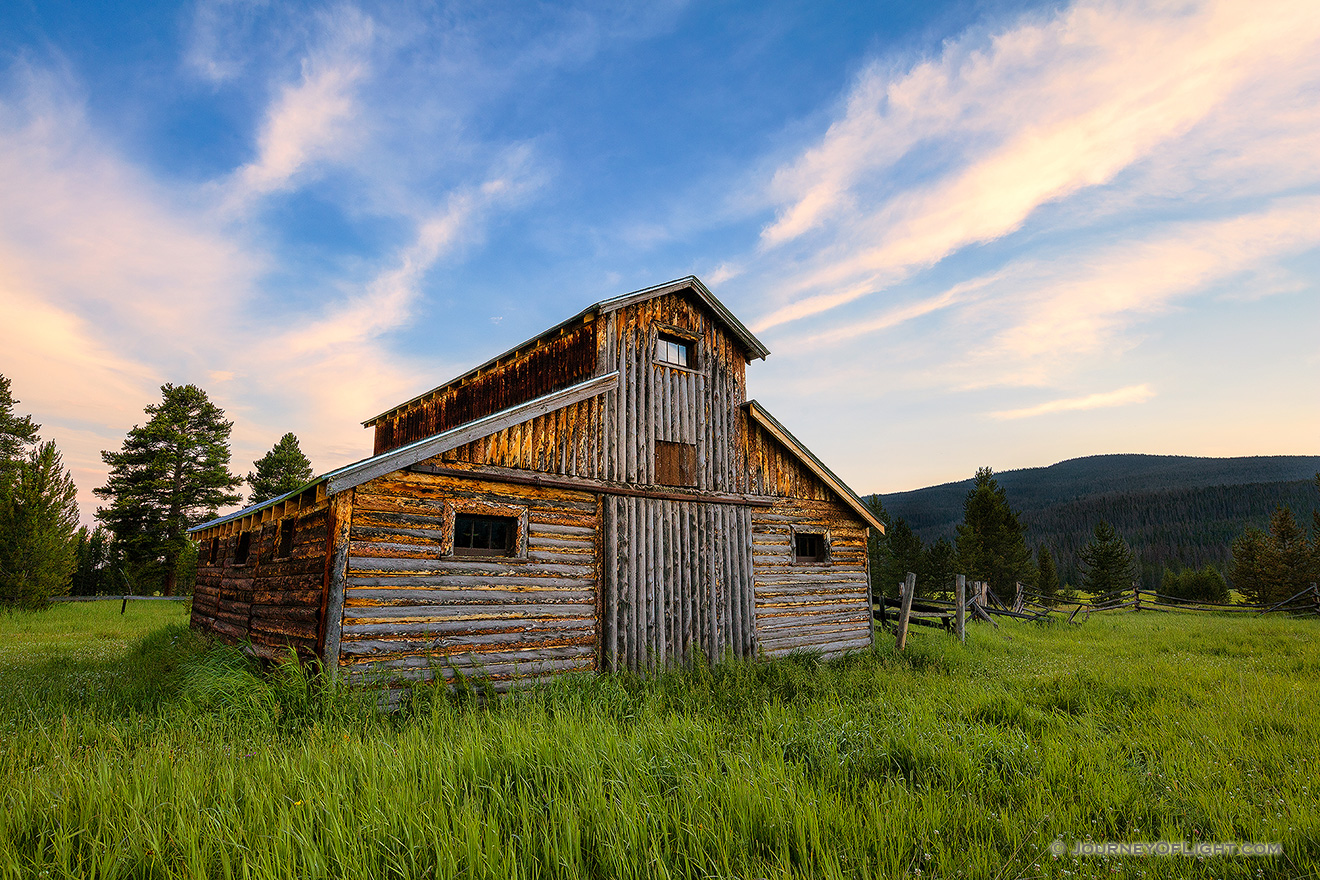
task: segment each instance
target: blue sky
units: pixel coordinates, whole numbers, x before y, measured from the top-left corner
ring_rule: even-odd
[[[106,473],[98,452],[117,447],[165,382],[201,384],[234,420],[234,469],[243,472],[286,431],[295,431],[320,472],[369,454],[371,437],[358,423],[609,296],[695,273],[759,335],[773,355],[749,366],[749,390],[861,492],[900,490],[969,477],[981,464],[1003,470],[1105,452],[1229,455],[1315,453],[1320,430],[1320,7],[1311,0],[1029,3],[296,4],[231,1],[107,8],[107,4],[13,0],[0,7],[0,369],[73,468],[86,521]]]

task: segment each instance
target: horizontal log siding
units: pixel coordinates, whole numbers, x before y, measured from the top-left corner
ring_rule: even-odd
[[[235,565],[233,560],[239,537],[238,531],[220,538],[220,554],[216,565],[209,564],[210,539],[204,539],[199,545],[199,561],[191,621],[193,626],[211,632],[229,643],[250,642],[255,652],[270,659],[283,657],[291,646],[305,659],[315,656],[320,619],[326,533],[326,507],[295,514],[294,546],[288,559],[273,558],[278,548],[281,520],[271,520],[253,530],[247,564]]]
[[[818,651],[829,657],[870,646],[870,640],[865,527],[851,510],[839,502],[784,499],[771,508],[752,508],[755,585],[756,635],[761,652],[769,657],[800,649]],[[791,536],[796,525],[828,530],[830,538],[830,562],[814,564],[796,564]]]
[[[352,681],[375,677],[413,679],[462,674],[487,676],[500,686],[561,671],[594,669],[596,652],[597,504],[594,494],[438,475],[396,472],[356,488],[340,648],[340,666]],[[441,555],[446,505],[469,503],[522,506],[527,509],[527,554],[522,560]]]
[[[699,652],[714,660],[729,652],[741,657],[755,655],[756,639],[751,572],[752,517],[749,507],[620,496],[602,497],[604,602],[602,608],[602,667],[611,670],[652,671],[664,665],[688,662]]]

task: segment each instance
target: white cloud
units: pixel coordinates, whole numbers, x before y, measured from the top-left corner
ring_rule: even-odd
[[[991,418],[1002,420],[1019,419],[1054,413],[1112,407],[1143,403],[1153,398],[1156,394],[1146,383],[1118,389],[1112,391],[1092,394],[1080,397],[1055,400],[1025,408],[993,412],[989,414]]]
[[[354,9],[347,7],[320,17],[323,28],[321,42],[303,57],[298,82],[284,85],[268,109],[258,137],[259,152],[255,160],[234,172],[234,196],[241,202],[290,187],[297,176],[317,163],[343,157],[360,137],[362,120],[356,92],[370,73],[369,55],[374,29],[372,20]]]
[[[1294,98],[1320,86],[1320,15],[1308,0],[1264,0],[1260,3],[1128,3],[1099,0],[1077,4],[1046,18],[1031,18],[988,37],[977,33],[947,44],[940,56],[898,74],[877,63],[864,71],[848,96],[843,115],[817,144],[777,172],[769,188],[782,209],[762,233],[762,250],[792,264],[776,292],[780,303],[754,325],[760,331],[822,313],[885,289],[969,246],[1011,235],[1039,210],[1154,164],[1168,151],[1182,155],[1185,176],[1188,152],[1203,166],[1260,161],[1273,150],[1292,165],[1320,128],[1311,105]],[[1147,186],[1175,186],[1175,194],[1198,190],[1205,180],[1145,179]],[[1244,99],[1268,94],[1274,100],[1262,106]]]

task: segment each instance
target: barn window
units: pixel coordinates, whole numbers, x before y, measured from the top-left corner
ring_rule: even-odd
[[[828,544],[826,535],[818,532],[795,532],[794,537],[794,544],[795,562],[800,563],[823,563],[828,561]]]
[[[682,367],[688,367],[693,365],[694,361],[692,357],[692,341],[670,334],[660,333],[657,339],[656,361]]]
[[[514,517],[478,515],[458,513],[455,518],[454,550],[455,555],[478,556],[513,556],[517,547],[518,519]]]
[[[249,556],[251,543],[251,532],[245,531],[240,533],[237,544],[234,557],[234,563],[237,565],[247,564]]]
[[[660,485],[694,487],[698,486],[696,444],[678,443],[656,440],[655,446],[656,483]]]
[[[280,558],[287,558],[292,555],[295,523],[293,518],[289,518],[282,521],[280,525],[280,535],[277,556]]]

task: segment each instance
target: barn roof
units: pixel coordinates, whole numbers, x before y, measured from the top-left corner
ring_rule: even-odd
[[[220,517],[194,527],[189,532],[198,532],[246,517],[324,484],[326,495],[333,495],[367,482],[375,478],[407,467],[517,424],[590,398],[617,387],[619,374],[615,372],[592,378],[569,387],[468,422],[441,433],[342,467],[321,476],[292,492]]]
[[[364,427],[370,427],[385,418],[407,409],[479,374],[488,371],[499,363],[567,329],[586,321],[644,301],[675,293],[687,292],[706,306],[724,328],[742,344],[749,358],[763,359],[769,355],[769,349],[716,298],[696,276],[689,276],[595,303],[572,317],[451,380],[362,422]]]
[[[804,445],[796,438],[756,400],[750,400],[743,404],[750,417],[795,455],[803,464],[836,493],[869,525],[884,535],[885,527],[854,491],[850,488]]]

